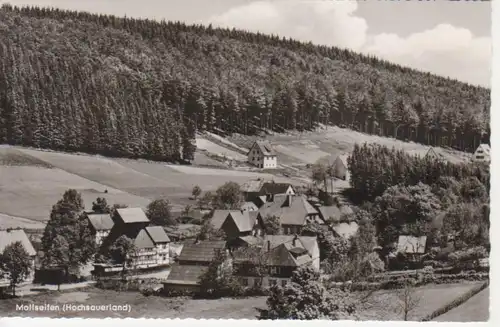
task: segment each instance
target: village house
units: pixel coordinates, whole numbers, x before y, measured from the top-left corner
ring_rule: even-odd
[[[252,146],[247,154],[249,163],[259,168],[268,169],[273,169],[277,168],[277,155],[271,145],[268,141],[256,141]]]
[[[23,229],[9,229],[7,230],[0,230],[0,254],[2,254],[6,247],[17,242],[21,243],[28,254],[30,258],[30,269],[28,277],[27,277],[24,282],[29,283],[33,282],[35,275],[35,267],[36,251],[33,246]],[[0,287],[5,284],[9,285],[9,282],[5,279],[1,278],[2,274],[0,270]]]
[[[225,251],[228,255],[229,251],[226,247],[226,241],[194,241],[196,242],[184,244],[176,263],[172,265],[171,270],[166,281],[163,283],[165,292],[174,291],[189,291],[193,292],[199,290],[199,279],[207,270],[209,265],[215,258],[217,251]]]
[[[256,235],[263,235],[264,226],[258,218],[258,211],[219,210],[215,210],[211,221],[213,226],[217,230],[223,230],[226,236],[227,240],[233,240],[241,236]]]
[[[482,162],[489,163],[491,160],[491,150],[490,145],[486,144],[480,144],[479,146],[474,153],[472,157],[472,161],[475,162]]]
[[[334,223],[338,223],[340,222],[354,213],[351,207],[347,205],[339,205],[325,206],[319,205],[317,208],[321,219],[326,222]]]
[[[89,222],[90,228],[95,238],[96,246],[100,246],[105,238],[108,236],[114,224],[110,214],[87,213],[86,215]]]
[[[258,217],[263,223],[265,225],[267,217],[275,216],[279,218],[281,226],[285,235],[300,234],[304,226],[310,223],[324,224],[324,221],[320,217],[318,210],[311,205],[303,195],[278,195],[274,197],[274,201],[264,204],[258,211]]]
[[[232,252],[233,260],[233,273],[244,287],[260,286],[266,288],[275,285],[285,286],[289,281],[294,271],[299,267],[306,265],[310,265],[319,272],[320,258],[319,248],[316,237],[312,237],[292,235],[267,235],[263,238],[259,238],[253,237],[254,240],[262,240],[257,243],[253,241],[246,246],[239,247]]]
[[[123,208],[117,210],[114,225],[109,234],[103,242],[104,246],[109,246],[120,237],[124,235],[129,238],[132,239],[136,248],[136,252],[131,256],[129,266],[138,269],[144,269],[164,266],[170,264],[169,251],[169,246],[170,240],[163,227],[157,226],[150,226],[150,222],[144,212],[141,208]]]
[[[425,236],[415,237],[417,236],[404,235],[400,235],[398,239],[397,248],[397,252],[403,254],[407,257],[408,261],[413,263],[421,261],[425,255],[426,251],[426,247],[427,237]]]
[[[431,147],[427,152],[424,158],[430,160],[442,160],[442,157],[438,155],[434,148]]]
[[[347,181],[349,180],[349,176],[348,163],[347,161],[348,155],[344,154],[336,157],[336,158],[333,162],[333,167],[334,177],[335,177],[342,180]]]

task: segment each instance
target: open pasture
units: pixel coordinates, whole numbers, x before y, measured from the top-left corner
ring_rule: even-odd
[[[418,305],[409,314],[408,320],[417,321],[421,319],[467,292],[477,286],[479,282],[465,282],[460,284],[445,284],[435,285],[429,284],[415,289],[415,296],[418,300]],[[403,316],[400,305],[401,303],[397,290],[381,290],[373,293],[364,301],[360,307],[359,315],[362,320],[382,320],[386,321],[393,320],[402,320]]]

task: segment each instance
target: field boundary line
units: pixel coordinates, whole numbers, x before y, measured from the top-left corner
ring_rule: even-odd
[[[423,322],[430,321],[465,303],[466,302],[475,295],[487,288],[489,285],[489,280],[488,280],[470,290],[452,301],[439,308],[419,321]]]

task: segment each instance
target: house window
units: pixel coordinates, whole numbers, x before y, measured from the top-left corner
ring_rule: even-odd
[[[287,285],[287,280],[281,280],[281,286],[284,287]]]
[[[277,280],[275,279],[269,279],[269,284],[270,286],[274,286],[277,285]]]
[[[249,284],[248,278],[243,278],[242,281],[242,285],[244,286],[248,286]]]
[[[479,156],[476,156],[476,159],[484,159],[484,156],[480,155],[482,156],[477,155]]]

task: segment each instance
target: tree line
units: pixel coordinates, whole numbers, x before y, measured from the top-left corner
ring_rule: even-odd
[[[170,161],[191,160],[196,147],[194,142],[196,131],[254,134],[267,131],[308,130],[323,124],[339,125],[369,133],[411,140],[427,144],[452,146],[462,150],[474,150],[480,142],[489,142],[490,90],[398,66],[381,60],[338,48],[321,46],[250,32],[171,22],[144,20],[36,7],[14,7],[5,4],[0,12],[0,142],[69,151],[81,151],[115,156],[136,157]]]
[[[348,164],[351,175],[350,183],[352,188],[347,194],[357,201],[362,202],[361,207],[369,214],[367,220],[371,221],[376,228],[378,243],[387,251],[391,250],[399,235],[428,236],[428,243],[432,245],[441,244],[446,247],[446,241],[442,241],[443,237],[455,239],[455,249],[479,246],[489,249],[490,175],[489,166],[481,163],[471,163],[455,164],[432,158],[409,155],[403,151],[375,144],[355,145],[354,150],[348,159]]]

